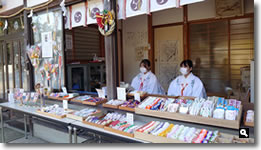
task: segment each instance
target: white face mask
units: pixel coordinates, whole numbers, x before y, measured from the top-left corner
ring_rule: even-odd
[[[181,66],[180,71],[182,74],[183,75],[189,74],[188,73],[187,68],[182,67]]]
[[[140,72],[143,73],[147,72],[147,69],[144,67],[140,67]]]

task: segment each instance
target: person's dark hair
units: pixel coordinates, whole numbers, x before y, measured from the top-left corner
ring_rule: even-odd
[[[144,59],[140,62],[140,66],[141,64],[145,64],[143,65],[148,69],[150,69],[151,65],[150,61],[148,59]]]
[[[180,65],[181,68],[183,65],[186,67],[192,68],[193,70],[193,62],[191,60],[187,59],[188,60],[183,60]]]

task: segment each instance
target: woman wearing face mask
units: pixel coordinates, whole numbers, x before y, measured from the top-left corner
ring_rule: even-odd
[[[191,60],[185,60],[181,62],[180,67],[180,72],[183,74],[179,76],[174,80],[171,83],[168,90],[168,95],[171,96],[185,96],[190,98],[193,99],[196,97],[199,97],[206,98],[206,92],[203,84],[199,78],[192,74],[192,72],[193,64]]]
[[[150,62],[148,59],[145,59],[141,61],[140,66],[140,72],[132,81],[131,86],[137,91],[141,91],[146,92],[150,94],[164,94],[164,91],[162,87],[158,81],[156,77],[150,70],[151,69]]]

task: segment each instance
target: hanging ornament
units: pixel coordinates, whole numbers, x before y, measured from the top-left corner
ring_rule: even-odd
[[[28,18],[31,18],[33,15],[33,9],[31,9],[30,14],[29,13]]]
[[[8,27],[8,22],[9,21],[5,20],[5,24],[3,30],[6,30]]]
[[[107,36],[111,35],[115,28],[115,14],[113,10],[111,11],[105,10],[101,13],[96,13],[96,19],[98,26],[98,28],[101,34],[105,36]]]
[[[67,8],[66,10],[65,4],[65,0],[62,0],[61,4],[60,2],[60,6],[63,12],[63,16],[66,16]]]
[[[14,29],[17,30],[19,29],[19,26],[18,21],[15,21],[14,24]]]

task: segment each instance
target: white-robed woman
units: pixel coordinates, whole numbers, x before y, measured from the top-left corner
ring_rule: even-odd
[[[149,60],[147,59],[145,59],[141,61],[140,66],[140,72],[132,81],[131,85],[135,90],[136,91],[141,91],[146,92],[149,94],[157,94],[161,95],[165,94],[164,91],[164,90],[157,79],[157,78],[151,71],[151,65]]]
[[[171,96],[184,96],[189,97],[192,99],[193,99],[197,97],[206,98],[206,92],[204,86],[202,82],[197,76],[193,75],[192,71],[193,67],[193,64],[191,60],[185,60],[181,62],[180,67],[180,71],[182,74],[172,81],[169,87],[168,91],[168,95]]]

